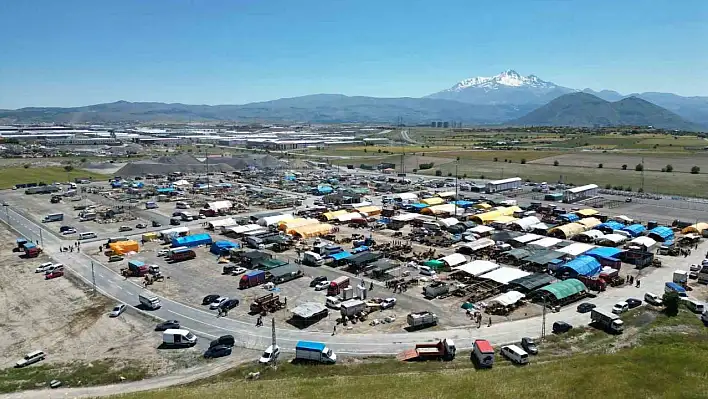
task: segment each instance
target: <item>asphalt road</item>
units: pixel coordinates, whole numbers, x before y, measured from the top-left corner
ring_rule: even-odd
[[[523,336],[539,337],[541,330],[541,317],[536,317],[496,324],[491,326],[456,328],[445,330],[425,330],[412,333],[378,334],[336,334],[302,331],[282,327],[285,323],[276,320],[276,332],[278,343],[285,351],[292,351],[297,341],[308,340],[325,342],[336,352],[342,354],[395,354],[418,343],[445,338],[454,338],[459,348],[470,348],[475,338],[489,339],[494,345],[518,341]],[[62,241],[47,230],[10,208],[2,218],[4,222],[8,215],[11,226],[21,234],[30,237],[38,237],[41,229],[45,252],[90,284],[92,280],[92,262],[94,269],[97,289],[107,296],[133,307],[138,306],[138,295],[147,291],[133,281],[125,279],[85,254],[76,252],[60,253],[58,247]],[[163,306],[160,310],[144,312],[160,319],[178,319],[188,329],[203,338],[212,339],[225,333],[236,336],[237,346],[259,350],[268,346],[271,341],[271,330],[266,327],[255,327],[251,321],[217,318],[213,313],[179,303],[166,298],[161,298]],[[629,287],[611,288],[600,296],[589,301],[609,310],[614,303],[629,297],[643,298],[644,292],[649,291],[662,294],[664,281],[670,281],[674,268],[686,269],[689,263],[700,263],[708,245],[706,242],[688,258],[664,258],[666,267],[645,269],[646,276],[641,276],[642,288]],[[575,313],[575,306],[569,306],[556,313],[547,314],[546,326],[548,331],[554,321],[563,320],[577,326],[587,324],[590,315]],[[33,260],[26,261],[34,267]]]

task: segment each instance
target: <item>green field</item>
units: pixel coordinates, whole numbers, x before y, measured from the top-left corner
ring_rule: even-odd
[[[91,178],[95,180],[102,180],[108,177],[104,175],[77,169],[69,172],[65,171],[63,167],[31,167],[27,168],[21,167],[10,167],[6,168],[2,168],[0,172],[0,189],[7,189],[13,187],[15,184],[22,183],[43,182],[49,184],[55,182],[64,182],[78,178]]]
[[[626,332],[617,337],[591,328],[578,328],[565,335],[551,337],[541,345],[541,355],[533,357],[529,366],[517,367],[498,356],[493,370],[478,371],[474,369],[467,353],[459,353],[454,362],[405,363],[387,359],[356,360],[338,366],[311,366],[282,363],[277,370],[263,369],[261,379],[257,381],[245,381],[248,372],[259,370],[254,366],[238,367],[218,376],[182,387],[124,395],[120,397],[153,399],[174,398],[381,398],[467,398],[480,396],[486,398],[631,398],[681,398],[704,397],[708,384],[708,363],[704,360],[708,352],[708,334],[696,316],[684,310],[672,319],[654,311],[639,309],[624,315]]]

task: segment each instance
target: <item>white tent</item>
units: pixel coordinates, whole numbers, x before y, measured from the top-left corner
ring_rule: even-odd
[[[454,271],[461,271],[474,277],[480,276],[484,274],[497,269],[501,267],[501,266],[493,262],[484,260],[476,260],[469,263],[459,266],[453,268]]]
[[[264,217],[258,220],[258,224],[262,226],[268,226],[272,225],[277,224],[283,221],[288,220],[294,219],[293,215],[289,213],[285,213],[287,214],[283,214],[277,215]]]
[[[390,219],[393,221],[405,222],[409,222],[417,219],[422,216],[421,215],[416,213],[403,213],[394,216]]]
[[[625,236],[620,234],[607,234],[602,237],[598,238],[595,242],[600,245],[607,246],[616,246],[621,244],[627,241],[629,239]]]
[[[208,202],[207,205],[208,208],[216,211],[224,209],[231,209],[233,205],[231,201],[223,200],[224,201],[220,201]]]
[[[182,179],[172,183],[172,185],[177,186],[188,186],[191,184],[186,180]]]
[[[459,224],[460,222],[457,218],[451,217],[447,218],[445,218],[438,221],[438,222],[446,228]]]
[[[525,277],[531,274],[531,273],[523,271],[517,268],[509,267],[501,267],[499,268],[479,276],[480,279],[486,279],[491,280],[504,285],[508,284],[509,282],[519,278]]]
[[[545,249],[552,247],[556,245],[562,241],[563,240],[551,237],[546,237],[539,240],[531,242],[527,244],[530,247]]]
[[[438,259],[441,261],[445,263],[450,267],[454,267],[464,263],[468,260],[466,258],[464,255],[457,253],[453,253],[453,254],[445,256],[445,257]]]
[[[591,242],[603,237],[604,233],[602,231],[598,230],[589,230],[579,234],[578,237],[585,237]]]
[[[558,252],[564,253],[571,256],[576,257],[585,253],[596,247],[594,245],[583,243],[574,243],[565,247],[557,249]]]
[[[620,215],[613,218],[616,221],[627,224],[633,223],[634,220],[624,215]]]
[[[540,221],[537,217],[533,216],[528,216],[512,222],[510,223],[514,226],[517,226],[520,230],[524,231],[528,231],[532,230],[532,226],[536,225],[540,223]]]
[[[226,234],[231,233],[237,235],[243,234],[249,232],[258,230],[264,228],[260,225],[256,224],[246,224],[248,225],[227,226],[221,227],[222,234]]]
[[[478,225],[468,230],[470,232],[478,234],[485,234],[494,231],[494,228],[488,226],[482,225]]]
[[[525,295],[517,291],[510,291],[500,295],[488,301],[492,303],[497,303],[503,306],[510,306],[516,303],[525,297]]]
[[[495,245],[494,241],[488,238],[483,238],[470,242],[462,244],[459,248],[467,248],[471,252],[475,252],[485,248],[487,248]]]
[[[223,218],[225,219],[221,219],[208,222],[208,228],[213,229],[224,227],[232,226],[236,226],[238,223],[232,218]]]
[[[641,236],[635,238],[628,243],[630,244],[643,246],[647,248],[650,248],[655,246],[657,242],[653,239],[649,237],[645,236]]]
[[[510,240],[521,244],[526,244],[530,242],[538,240],[543,238],[544,237],[539,235],[528,233],[530,234],[525,234],[521,236],[513,238],[514,239]]]
[[[356,212],[350,212],[352,213],[347,213],[342,215],[336,216],[335,219],[340,222],[348,222],[355,219],[360,219],[364,218],[360,213]]]

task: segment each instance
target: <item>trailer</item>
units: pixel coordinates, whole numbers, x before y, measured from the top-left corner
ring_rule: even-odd
[[[186,248],[173,251],[168,255],[168,259],[172,262],[178,262],[186,260],[190,260],[196,258],[196,254],[193,250]]]
[[[327,296],[334,296],[339,295],[342,290],[350,285],[350,281],[349,277],[341,276],[330,282],[330,284],[327,288]]]
[[[444,339],[434,343],[426,343],[416,344],[414,349],[407,350],[397,355],[397,359],[403,361],[414,361],[441,360],[450,361],[455,358],[456,350],[454,342],[450,339]]]
[[[149,268],[144,262],[137,260],[132,260],[128,262],[128,268],[124,268],[120,269],[121,275],[125,277],[143,277],[149,273]]]
[[[600,326],[608,332],[613,333],[622,333],[624,327],[623,322],[619,316],[613,313],[605,311],[598,309],[592,309],[591,314],[591,318],[592,322]]]
[[[245,289],[253,287],[262,284],[266,282],[266,275],[265,271],[259,270],[251,270],[242,275],[239,281],[239,289]]]
[[[343,317],[352,317],[366,310],[367,306],[365,302],[361,300],[356,299],[353,299],[342,302],[340,305],[340,312]]]
[[[439,296],[446,294],[450,291],[449,287],[450,287],[448,283],[437,281],[431,284],[424,287],[423,292],[425,298],[429,299],[433,299]]]
[[[407,322],[410,327],[415,328],[420,328],[437,325],[438,319],[437,315],[429,311],[424,311],[420,312],[415,312],[408,314],[407,318]]]
[[[281,302],[278,295],[274,295],[273,292],[265,295],[258,297],[251,303],[250,308],[250,312],[256,314],[264,312],[274,312],[283,308],[285,304]]]

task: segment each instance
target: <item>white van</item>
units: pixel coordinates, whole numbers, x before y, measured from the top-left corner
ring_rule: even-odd
[[[27,366],[45,359],[46,356],[44,352],[39,350],[26,354],[24,358],[16,362],[15,367],[19,368]]]
[[[333,296],[328,296],[327,298],[326,296],[326,301],[325,305],[330,308],[339,310],[341,302],[340,301],[337,297]]]
[[[501,354],[513,362],[517,364],[527,364],[529,360],[529,354],[521,348],[515,345],[506,345],[501,348]]]
[[[425,266],[423,265],[418,267],[419,271],[420,274],[423,275],[432,276],[436,274],[436,272],[428,266]]]
[[[92,232],[81,232],[83,233],[79,233],[79,240],[97,238],[97,237],[96,233]]]
[[[650,292],[647,292],[644,297],[645,302],[655,306],[660,306],[663,304],[663,300],[657,295]]]
[[[687,308],[692,311],[692,312],[702,314],[705,310],[705,304],[699,301],[694,298],[686,298],[684,301]]]
[[[175,205],[177,209],[189,209],[190,207],[190,205],[185,202],[181,201],[177,201]]]

